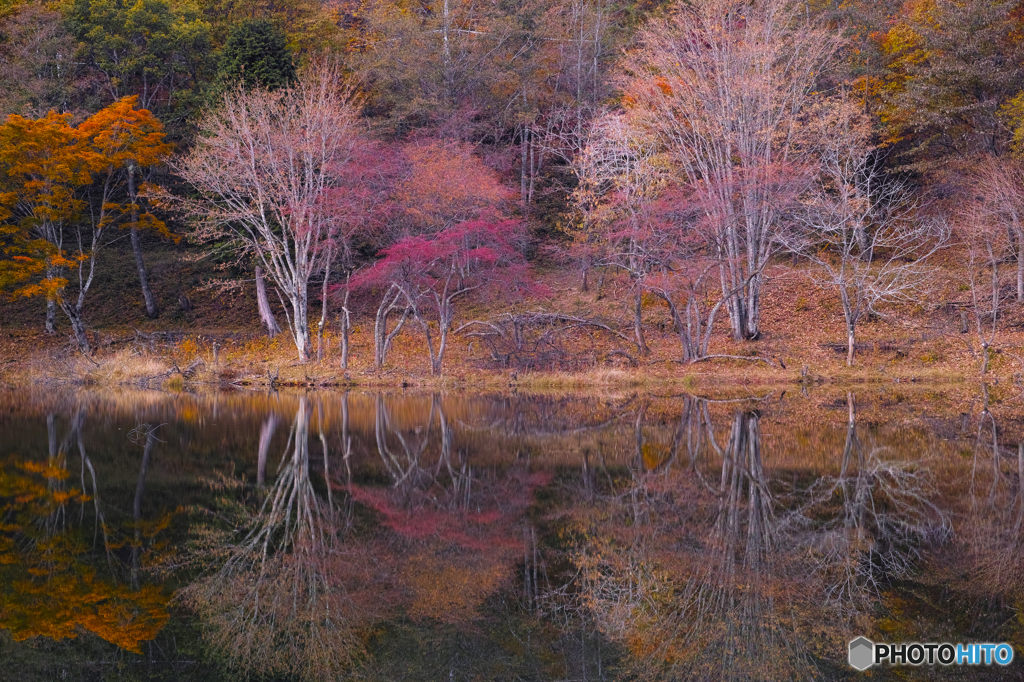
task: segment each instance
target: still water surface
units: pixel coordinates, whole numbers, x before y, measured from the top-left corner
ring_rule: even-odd
[[[747,680],[862,679],[846,664],[846,642],[862,634],[875,641],[1011,642],[1019,655],[1008,669],[873,669],[873,679],[1024,679],[1024,410],[1011,391],[960,393],[799,393],[730,399],[635,394],[547,396],[351,392],[193,395],[152,392],[0,392],[0,679],[136,680],[325,679],[396,680]]]

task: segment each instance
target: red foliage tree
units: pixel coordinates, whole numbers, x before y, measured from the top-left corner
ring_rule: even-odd
[[[421,325],[426,336],[432,375],[440,374],[449,333],[453,327],[456,300],[499,284],[504,292],[520,290],[528,285],[528,268],[522,256],[523,224],[515,221],[490,218],[482,218],[456,224],[429,236],[410,236],[402,239],[381,252],[381,259],[353,280],[354,285],[387,288],[385,299],[405,304],[404,318],[409,315]],[[382,326],[378,314],[378,325],[375,331],[379,350],[386,347],[386,327]],[[437,324],[437,347],[431,324]],[[384,361],[378,352],[378,366]]]
[[[401,223],[405,229],[419,233],[433,232],[501,210],[511,197],[509,190],[502,185],[497,175],[472,153],[473,149],[470,145],[435,141],[426,141],[406,145],[402,150],[402,156],[408,167],[395,192],[395,200],[402,210],[405,220]]]
[[[318,345],[327,320],[328,292],[333,291],[341,300],[341,368],[348,369],[349,339],[351,319],[349,306],[350,281],[355,268],[352,251],[354,240],[372,244],[380,240],[387,241],[385,236],[398,211],[398,203],[394,200],[393,191],[404,168],[402,156],[396,148],[367,141],[352,150],[352,157],[335,169],[336,185],[326,196],[325,206],[337,223],[337,230],[329,247],[338,255],[329,259],[324,275],[322,298],[322,313],[318,328]],[[345,283],[330,286],[331,263],[336,261]]]

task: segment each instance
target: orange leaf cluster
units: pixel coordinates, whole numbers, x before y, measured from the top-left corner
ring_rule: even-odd
[[[84,214],[89,192],[102,192],[101,218],[93,228],[98,232],[120,220],[123,227],[152,229],[169,236],[166,225],[150,213],[140,214],[134,191],[129,191],[125,201],[109,201],[110,190],[128,173],[163,162],[173,149],[164,139],[163,125],[148,110],[136,109],[136,96],[122,98],[74,127],[69,115],[52,112],[35,120],[12,114],[0,127],[0,288],[20,297],[41,295],[57,299],[67,282],[59,273],[91,257],[81,247],[76,254],[63,250],[65,230],[88,219]]]
[[[88,560],[86,543],[73,528],[55,523],[55,519],[64,518],[66,504],[87,502],[90,497],[74,487],[63,488],[69,474],[62,457],[52,457],[45,462],[10,460],[0,464],[0,517],[11,521],[0,527],[0,627],[10,631],[16,641],[42,636],[57,640],[73,638],[83,631],[90,632],[124,649],[140,653],[141,642],[153,639],[167,621],[167,596],[160,587],[150,585],[133,589],[102,576]]]

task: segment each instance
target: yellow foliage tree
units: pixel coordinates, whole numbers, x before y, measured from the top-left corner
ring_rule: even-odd
[[[137,244],[137,230],[146,227],[168,235],[166,226],[150,213],[141,213],[134,178],[137,170],[158,164],[171,152],[171,146],[164,142],[163,127],[149,111],[136,109],[134,95],[114,103],[73,128],[68,115],[51,112],[36,121],[12,114],[0,128],[0,232],[4,258],[0,268],[0,284],[13,296],[45,295],[50,303],[47,327],[52,332],[54,304],[59,305],[69,319],[81,350],[90,352],[82,316],[85,297],[95,275],[96,255],[105,242],[109,227],[117,222],[132,231],[133,243]],[[77,296],[70,296],[68,272],[77,268]],[[145,287],[140,251],[136,253]]]

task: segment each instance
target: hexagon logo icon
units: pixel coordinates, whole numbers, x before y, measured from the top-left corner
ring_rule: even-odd
[[[874,653],[874,643],[864,637],[859,637],[849,643],[849,662],[851,666],[859,671],[863,671],[870,667],[873,663]]]

